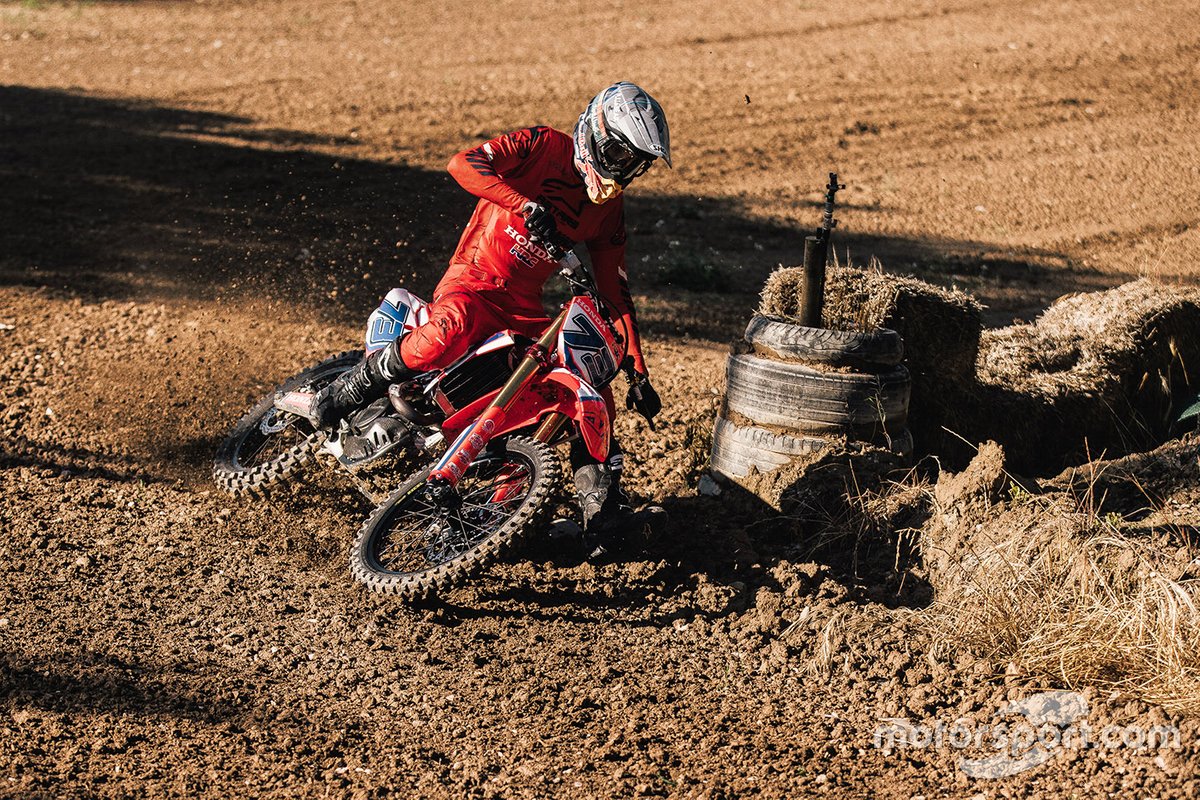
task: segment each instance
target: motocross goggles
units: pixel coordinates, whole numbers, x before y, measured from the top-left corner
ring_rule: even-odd
[[[595,150],[600,166],[607,172],[623,187],[646,171],[653,162],[654,157],[647,157],[636,150],[615,132],[609,132],[596,141]]]

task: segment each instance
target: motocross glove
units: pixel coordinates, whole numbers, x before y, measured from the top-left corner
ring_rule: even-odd
[[[557,234],[557,226],[556,221],[551,212],[544,206],[529,200],[522,209],[525,219],[526,227],[531,240],[536,243],[549,244],[554,242]]]
[[[626,399],[626,407],[631,410],[635,410],[646,419],[652,431],[654,428],[653,419],[662,410],[662,403],[658,394],[651,384],[647,375],[634,372],[632,377]]]

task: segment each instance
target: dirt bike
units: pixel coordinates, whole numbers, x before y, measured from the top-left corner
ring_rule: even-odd
[[[214,480],[228,492],[261,494],[297,475],[320,454],[331,458],[351,476],[394,450],[428,460],[380,503],[364,485],[359,487],[377,506],[357,536],[350,553],[351,575],[370,589],[414,598],[457,585],[543,522],[564,477],[555,446],[578,437],[593,458],[603,462],[609,454],[612,421],[601,392],[624,368],[635,399],[640,399],[639,377],[626,362],[626,337],[621,335],[590,271],[570,249],[545,244],[574,293],[537,341],[505,330],[478,344],[447,368],[424,373],[390,387],[387,396],[352,414],[331,433],[314,430],[304,418],[275,408],[274,393],[263,399],[240,420],[218,451],[214,464]],[[367,353],[390,343],[427,320],[427,304],[404,289],[393,289],[369,319],[366,340]],[[361,351],[335,356],[286,381],[278,391],[317,392],[360,361]]]

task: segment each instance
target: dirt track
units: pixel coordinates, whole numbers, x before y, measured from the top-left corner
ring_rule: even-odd
[[[865,3],[842,9],[756,4],[563,5],[423,3],[406,7],[370,2],[1,4],[0,28],[0,447],[0,796],[484,796],[1099,796],[1195,796],[1196,724],[1182,720],[1182,753],[1085,752],[1003,781],[972,781],[956,768],[953,750],[881,752],[870,741],[881,717],[988,719],[1005,701],[1043,688],[958,655],[939,662],[902,611],[929,603],[918,573],[893,571],[893,552],[825,553],[817,560],[763,534],[751,509],[693,495],[691,435],[720,390],[723,343],[737,334],[767,270],[798,258],[798,224],[810,227],[825,172],[836,168],[848,184],[839,249],[979,294],[996,322],[1030,315],[1062,292],[1112,285],[1138,273],[1195,281],[1200,175],[1195,99],[1200,83],[1193,4]],[[632,192],[630,250],[655,379],[669,407],[659,436],[624,418],[635,492],[668,505],[674,522],[665,540],[622,563],[595,568],[548,544],[531,548],[441,603],[417,610],[364,595],[347,578],[344,547],[366,508],[338,486],[271,505],[226,500],[207,485],[208,460],[225,427],[275,380],[355,341],[363,314],[389,286],[433,287],[472,203],[441,171],[450,153],[483,137],[536,122],[566,127],[596,88],[624,76],[650,87],[671,113],[678,168],[650,173]],[[1093,693],[1094,722],[1162,720],[1162,712]]]

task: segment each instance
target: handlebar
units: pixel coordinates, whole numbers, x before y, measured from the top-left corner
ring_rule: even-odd
[[[575,253],[569,243],[551,242],[543,242],[543,247],[550,256],[559,263],[561,275],[573,285],[592,294],[598,294],[594,277]]]

